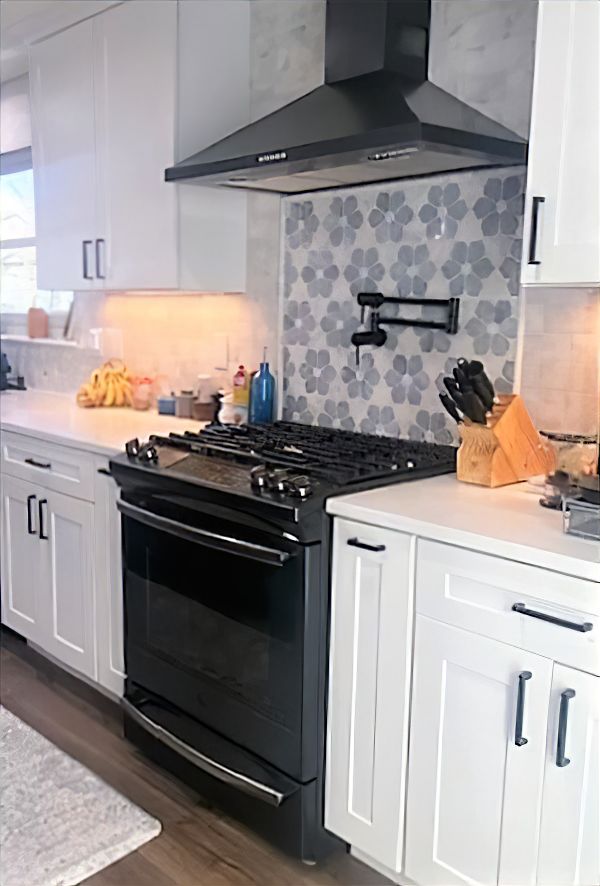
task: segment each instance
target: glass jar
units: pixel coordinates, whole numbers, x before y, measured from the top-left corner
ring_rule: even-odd
[[[574,480],[583,475],[590,475],[598,473],[598,437],[593,435],[581,435],[541,431],[540,434],[548,440],[554,451],[556,462],[556,471],[568,474],[570,478]]]

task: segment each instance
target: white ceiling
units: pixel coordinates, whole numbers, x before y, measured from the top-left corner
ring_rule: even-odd
[[[97,13],[114,4],[119,0],[0,0],[0,81],[5,81],[26,73],[28,69],[28,45],[33,42]]]

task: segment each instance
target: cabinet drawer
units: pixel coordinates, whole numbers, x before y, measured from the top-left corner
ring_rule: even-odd
[[[600,619],[599,615],[600,587],[597,583],[431,541],[420,540],[418,544],[416,596],[416,611],[430,617],[513,645],[595,674],[600,674]]]
[[[37,483],[45,488],[85,500],[94,501],[94,487],[93,458],[71,448],[45,442],[35,438],[4,431],[1,436],[1,465],[2,473]]]

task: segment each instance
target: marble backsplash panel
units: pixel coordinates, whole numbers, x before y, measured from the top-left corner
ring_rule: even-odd
[[[442,379],[461,356],[482,360],[498,391],[510,392],[513,384],[518,322],[519,267],[521,258],[524,169],[518,168],[483,170],[382,184],[349,190],[322,192],[284,200],[284,283],[283,306],[284,418],[359,431],[447,442],[457,439],[456,426],[441,406],[438,395],[443,388]],[[460,298],[459,334],[409,327],[387,327],[388,339],[382,348],[362,348],[358,367],[350,339],[361,323],[355,295],[362,290],[403,297]],[[383,306],[381,315],[440,319],[440,309]]]

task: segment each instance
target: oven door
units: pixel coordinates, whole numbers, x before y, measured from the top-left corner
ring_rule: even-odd
[[[307,546],[242,523],[196,512],[181,519],[181,509],[159,514],[122,500],[119,505],[123,515],[126,664],[128,680],[168,702],[214,731],[302,782],[317,775],[317,728],[319,636],[320,544]]]

